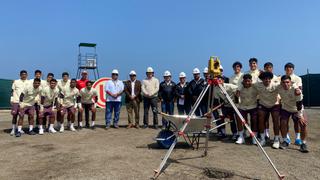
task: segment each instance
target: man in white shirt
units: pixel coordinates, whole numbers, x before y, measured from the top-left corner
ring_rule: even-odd
[[[19,114],[18,129],[15,135],[17,136],[15,137],[20,137],[22,133],[22,129],[24,117],[25,114],[28,114],[29,126],[29,135],[33,135],[37,134],[33,131],[34,117],[35,106],[34,105],[36,102],[36,98],[41,92],[40,83],[40,79],[35,79],[34,78],[32,86],[31,84],[29,84],[25,87],[24,88],[20,94],[19,101]]]
[[[109,128],[111,124],[112,114],[114,111],[114,119],[113,124],[114,128],[118,129],[119,127],[118,125],[121,107],[121,103],[122,103],[121,99],[122,97],[121,96],[124,90],[124,85],[122,81],[118,80],[119,73],[117,69],[114,69],[112,72],[112,79],[106,82],[105,89],[106,92],[108,96],[107,95],[106,108],[106,129],[108,129]]]
[[[152,67],[148,67],[146,73],[147,78],[143,80],[141,89],[144,103],[144,116],[143,121],[144,125],[143,128],[148,128],[149,122],[148,115],[149,117],[149,111],[150,107],[151,107],[153,114],[153,124],[155,129],[158,129],[158,113],[157,115],[158,108],[157,104],[158,102],[159,82],[159,80],[158,79],[154,77],[154,71]]]
[[[12,130],[10,134],[11,135],[13,136],[15,134],[17,121],[19,112],[19,100],[21,92],[25,89],[28,84],[29,86],[29,82],[27,79],[28,76],[27,71],[23,70],[21,71],[20,72],[20,79],[13,81],[12,88],[12,92],[10,100],[12,108],[11,107],[12,121]]]
[[[290,76],[291,80],[291,81],[294,85],[298,87],[302,90],[302,79],[294,73],[294,68],[295,68],[294,64],[289,62],[290,63],[286,63],[284,67],[285,73],[286,75]],[[293,118],[294,125],[294,129],[296,136],[295,143],[296,145],[300,145],[302,144],[300,132],[300,127],[298,122],[294,119]],[[290,143],[290,137],[288,132],[287,138],[289,143]],[[288,128],[289,130],[289,125]]]

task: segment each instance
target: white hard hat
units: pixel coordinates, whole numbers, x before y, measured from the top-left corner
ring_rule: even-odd
[[[115,70],[112,70],[112,74],[119,74],[119,73],[117,69],[113,69]]]
[[[208,67],[205,67],[203,71],[203,73],[208,73]]]
[[[221,64],[219,68],[219,69],[223,70],[223,66]]]
[[[136,75],[136,73],[133,69],[132,71],[130,71],[129,75]]]
[[[83,70],[81,74],[88,74],[88,73],[85,69],[84,72]]]
[[[179,78],[185,78],[186,76],[187,75],[183,72],[182,71],[179,75]]]
[[[154,71],[152,67],[148,67],[146,72],[149,73],[153,73]]]
[[[170,71],[166,70],[168,71],[165,71],[163,75],[164,77],[171,76],[171,75]]]
[[[193,74],[200,74],[200,70],[198,68],[194,68],[193,70]]]

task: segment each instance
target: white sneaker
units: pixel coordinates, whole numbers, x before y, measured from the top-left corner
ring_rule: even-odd
[[[44,129],[39,129],[39,135],[43,135],[44,133]]]
[[[64,127],[65,126],[61,125],[59,132],[62,133],[64,132]]]
[[[279,139],[278,141],[274,141],[273,146],[272,144],[272,148],[277,149],[279,149],[280,145]]]
[[[20,133],[23,134],[25,134],[25,132],[21,129]]]
[[[74,132],[77,130],[73,127],[75,126],[70,126],[70,130]]]
[[[243,137],[241,136],[240,135],[235,143],[238,144],[244,144],[245,141]]]
[[[49,131],[49,133],[56,133],[57,132],[54,128],[50,128]]]
[[[11,136],[15,135],[15,129],[12,129],[12,131],[10,133]]]
[[[253,145],[257,145],[257,143],[253,137],[252,139],[252,143]]]

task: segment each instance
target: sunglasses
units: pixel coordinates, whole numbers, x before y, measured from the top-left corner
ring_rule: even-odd
[[[114,74],[113,72],[112,76],[118,76],[118,74]]]

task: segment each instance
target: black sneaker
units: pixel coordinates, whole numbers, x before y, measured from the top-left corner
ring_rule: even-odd
[[[32,131],[29,131],[28,134],[31,135],[36,135],[36,131],[35,133],[32,129]]]
[[[91,126],[91,129],[94,130],[95,130],[95,126]]]
[[[78,128],[78,130],[82,130],[82,126],[78,126],[77,130]]]
[[[220,131],[217,135],[218,139],[221,140],[226,138],[227,136],[227,135],[221,132]]]
[[[90,128],[90,125],[88,124],[85,125],[86,128]]]
[[[300,147],[300,151],[303,153],[308,153],[309,152],[307,148],[307,145],[304,143],[302,143]]]
[[[157,129],[155,130],[159,129],[159,126],[158,125],[154,125],[154,129]]]
[[[15,135],[17,137],[21,137],[21,132],[17,131]]]
[[[147,127],[149,126],[145,124],[144,126],[143,124],[143,129],[149,128]]]
[[[289,147],[289,143],[285,141],[283,141],[280,145],[280,149],[287,149]]]

